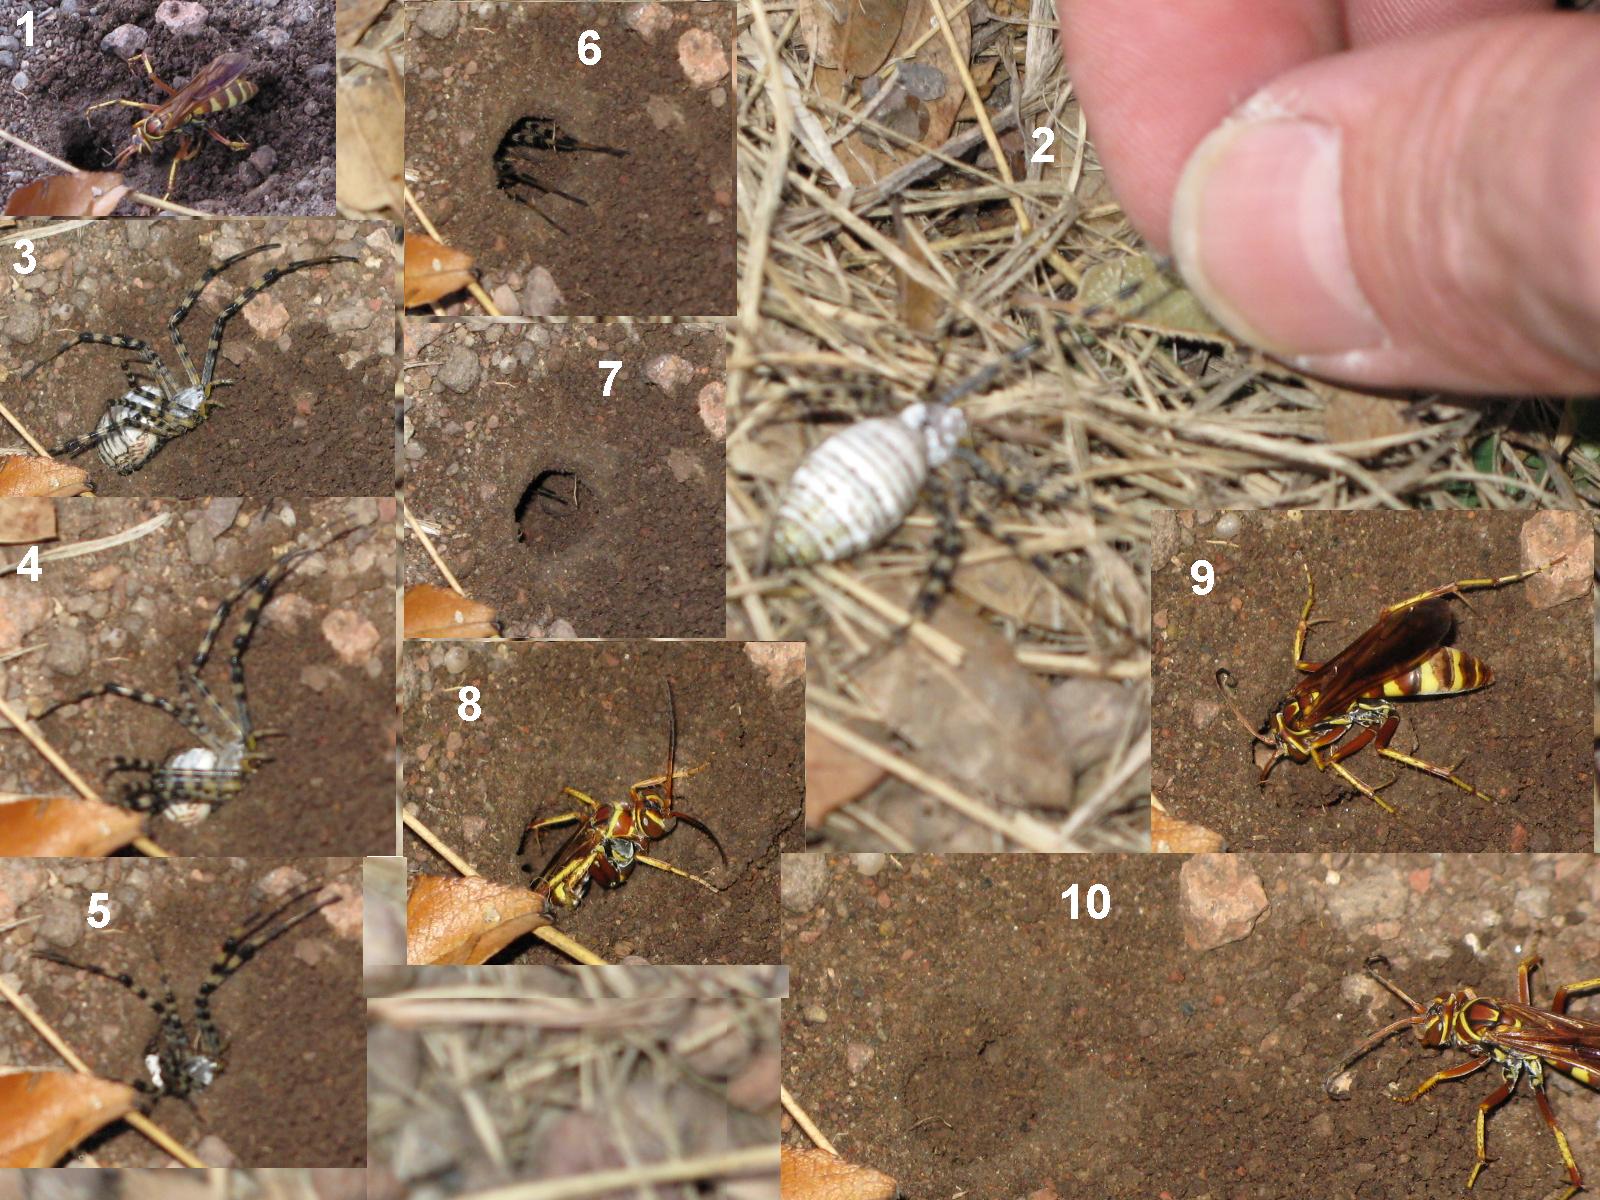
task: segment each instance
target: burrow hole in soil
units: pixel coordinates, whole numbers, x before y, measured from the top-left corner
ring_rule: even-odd
[[[553,467],[538,471],[522,492],[514,511],[518,542],[541,554],[557,551],[580,542],[599,516],[599,499],[592,488],[576,470],[560,467]]]

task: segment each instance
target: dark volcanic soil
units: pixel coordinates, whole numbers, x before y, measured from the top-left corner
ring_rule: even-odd
[[[166,321],[206,269],[237,252],[266,243],[284,246],[239,262],[211,282],[181,328],[198,371],[220,311],[269,269],[300,259],[350,253],[361,261],[308,268],[281,277],[226,325],[216,377],[237,381],[214,392],[219,406],[199,428],[169,442],[138,472],[122,477],[91,449],[72,460],[88,469],[100,495],[390,495],[394,487],[394,262],[390,236],[375,224],[305,220],[243,223],[104,221],[34,244],[39,267],[26,277],[7,269],[11,293],[0,297],[6,319],[0,327],[1,364],[8,376],[0,397],[48,449],[91,432],[111,401],[129,388],[118,366],[129,352],[92,344],[75,347],[23,383],[19,376],[81,330],[147,341],[181,382],[183,369],[167,334]]]
[[[0,862],[0,889],[21,923],[0,941],[0,968],[101,1077],[128,1082],[144,1077],[143,1056],[157,1019],[137,998],[111,981],[33,958],[32,951],[49,948],[81,962],[127,972],[149,989],[169,979],[191,1030],[194,994],[227,937],[246,918],[269,911],[291,891],[320,880],[335,882],[345,897],[271,942],[216,990],[211,1012],[227,1044],[224,1071],[189,1103],[165,1097],[154,1106],[153,1119],[190,1148],[217,1139],[244,1166],[351,1166],[365,1162],[365,1038],[361,980],[361,905],[359,861],[330,859],[291,863],[66,862],[45,866],[14,860]],[[120,1121],[82,1144],[102,1166],[158,1166],[170,1160]],[[0,1050],[6,1063],[57,1070],[60,1061],[7,1005],[0,1013]],[[109,892],[111,923],[103,932],[86,927],[87,905],[93,891]]]
[[[1384,954],[1399,985],[1425,998],[1467,984],[1492,997],[1515,999],[1515,966],[1530,945],[1547,959],[1534,978],[1534,1000],[1546,1004],[1556,986],[1597,975],[1600,874],[1590,856],[1361,856],[1352,858],[1250,856],[1271,904],[1249,937],[1203,954],[1187,948],[1178,912],[1179,858],[917,856],[891,860],[869,879],[846,856],[825,859],[826,890],[812,912],[784,917],[784,947],[792,978],[784,1019],[785,1084],[844,1155],[896,1175],[903,1195],[1019,1198],[1050,1187],[1069,1200],[1156,1198],[1375,1200],[1460,1200],[1472,1163],[1475,1106],[1497,1086],[1492,1071],[1440,1085],[1411,1107],[1384,1098],[1391,1080],[1409,1088],[1464,1055],[1424,1051],[1406,1036],[1359,1062],[1348,1102],[1329,1100],[1321,1082],[1352,1047],[1406,1010],[1361,973],[1366,957]],[[1565,1179],[1556,1145],[1525,1091],[1489,1121],[1490,1164],[1470,1195],[1477,1200],[1519,1200],[1552,1195]],[[1600,1168],[1600,1095],[1557,1077],[1550,1094],[1581,1168]],[[1109,886],[1112,912],[1103,920],[1068,920],[1062,889]],[[1600,1000],[1576,999],[1573,1014],[1594,1018]]]
[[[796,678],[775,690],[738,642],[406,643],[404,661],[405,801],[425,824],[492,881],[528,884],[564,841],[563,828],[550,829],[519,865],[518,844],[529,821],[576,808],[561,790],[571,786],[602,802],[625,797],[629,784],[664,773],[668,745],[666,680],[676,691],[679,769],[709,762],[707,769],[678,783],[674,806],[709,825],[727,851],[727,869],[703,833],[681,824],[650,853],[726,889],[715,894],[687,880],[642,866],[616,891],[592,890],[578,909],[557,914],[558,927],[610,960],[636,953],[654,963],[772,963],[778,956],[778,853],[802,847],[804,685]],[[422,842],[408,834],[404,843],[411,869],[447,874],[448,869]],[[481,690],[482,717],[470,724],[459,719],[458,688],[471,684]],[[531,940],[515,962],[552,962],[553,951]]]
[[[394,554],[392,501],[273,502],[265,516],[259,503],[247,502],[240,514],[250,525],[212,532],[234,506],[222,500],[216,510],[174,501],[59,500],[61,542],[70,543],[124,531],[160,513],[174,514],[171,523],[145,538],[91,555],[45,562],[39,583],[16,577],[0,579],[0,610],[29,630],[23,644],[45,647],[10,664],[5,681],[13,704],[42,706],[112,681],[178,700],[175,666],[192,658],[219,602],[290,549],[308,547],[351,525],[367,527],[300,561],[275,590],[243,659],[251,716],[258,729],[282,731],[261,744],[273,759],[246,780],[243,793],[191,828],[161,817],[150,822],[150,835],[171,855],[386,854],[394,853]],[[117,756],[162,759],[195,744],[191,734],[155,708],[111,695],[59,710],[39,723],[43,734],[86,779],[113,800],[135,776],[106,774]],[[53,770],[14,732],[0,732],[0,791],[58,795],[65,790]],[[219,698],[229,697],[227,663],[238,607],[219,637],[204,678]],[[329,631],[355,659],[341,659]]]
[[[130,23],[146,33],[145,49],[158,77],[179,89],[219,55],[237,51],[253,62],[246,76],[261,89],[253,99],[210,120],[212,127],[227,138],[249,142],[249,150],[232,151],[201,132],[197,137],[199,155],[179,167],[172,201],[211,213],[242,215],[332,215],[335,186],[334,0],[207,0],[207,20],[196,35],[179,36],[156,22],[157,0],[100,0],[71,15],[56,5],[36,4],[35,45],[30,49],[1,39],[0,126],[79,168],[107,171],[144,111],[119,104],[85,115],[87,107],[114,98],[161,104],[166,98],[137,63],[133,71],[102,41],[116,29]],[[135,191],[163,197],[177,140],[171,136],[150,152],[141,152],[123,168],[125,180]],[[9,143],[0,143],[0,189],[5,193],[58,169]],[[122,215],[148,214],[149,209],[126,199],[117,211]],[[1,33],[21,37],[9,20]],[[28,79],[23,90],[15,86],[19,73]]]
[[[723,340],[721,327],[641,324],[585,325],[448,324],[408,321],[406,462],[408,501],[414,515],[439,527],[438,549],[470,596],[495,607],[508,637],[567,633],[585,637],[722,637],[724,632],[724,445],[706,424],[721,419]],[[416,539],[408,539],[406,581],[444,584]],[[648,377],[662,359],[679,361],[684,378],[660,387]],[[600,360],[623,362],[606,398]]]
[[[696,89],[680,64],[680,39],[717,39],[723,59],[730,55],[734,32],[733,4],[665,5],[667,24],[648,38],[628,25],[629,16],[647,7],[607,3],[501,4],[490,13],[457,5],[420,5],[407,49],[407,176],[419,202],[449,243],[474,255],[486,288],[498,296],[505,314],[730,316],[735,305],[734,112],[728,77]],[[564,133],[582,142],[625,150],[625,157],[576,150],[538,154],[535,176],[542,185],[577,196],[584,204],[544,194],[530,208],[497,188],[493,155],[507,129],[524,116],[552,117]],[[591,29],[599,35],[600,62],[587,67],[578,60],[579,35]]]
[[[1385,850],[1584,850],[1592,848],[1592,608],[1588,599],[1534,611],[1523,584],[1467,593],[1467,602],[1450,601],[1457,623],[1452,644],[1487,662],[1496,674],[1490,687],[1464,695],[1404,701],[1393,748],[1450,768],[1499,802],[1490,804],[1429,775],[1378,757],[1370,747],[1344,762],[1355,776],[1376,787],[1401,816],[1402,822],[1311,765],[1280,762],[1262,789],[1246,733],[1219,699],[1214,672],[1225,666],[1239,683],[1234,697],[1253,726],[1270,713],[1297,677],[1290,659],[1295,628],[1307,595],[1302,560],[1312,572],[1317,602],[1305,650],[1310,662],[1328,659],[1368,629],[1383,607],[1455,579],[1506,575],[1520,568],[1518,535],[1525,513],[1306,514],[1240,514],[1242,531],[1224,541],[1208,525],[1179,521],[1177,550],[1153,574],[1153,775],[1156,794],[1172,815],[1222,832],[1231,849],[1341,848]],[[1190,564],[1203,556],[1216,567],[1216,588],[1204,598],[1193,594]]]

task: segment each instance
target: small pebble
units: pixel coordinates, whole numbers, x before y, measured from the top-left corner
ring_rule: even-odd
[[[1216,523],[1215,532],[1220,538],[1232,538],[1240,532],[1241,526],[1240,519],[1237,514],[1229,512],[1222,515]]]

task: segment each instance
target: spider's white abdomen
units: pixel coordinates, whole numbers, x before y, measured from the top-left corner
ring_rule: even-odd
[[[864,420],[826,439],[801,461],[780,499],[769,538],[767,563],[774,568],[844,560],[877,544],[897,529],[915,504],[930,471],[946,462],[968,430],[962,412],[952,407],[919,403],[910,406],[894,417]]]
[[[179,800],[168,803],[161,810],[164,816],[184,826],[193,826],[206,819],[217,804],[235,795],[242,789],[244,746],[234,742],[219,755],[209,748],[194,748],[175,755],[160,768],[153,783],[159,795],[164,789],[170,792],[180,787],[191,791],[202,790],[210,793],[211,800]]]
[[[155,410],[155,403],[139,392],[130,391],[110,404],[95,427],[95,435],[101,438],[97,446],[98,457],[121,474],[130,474],[144,464],[155,452],[162,440],[158,434],[143,426]]]

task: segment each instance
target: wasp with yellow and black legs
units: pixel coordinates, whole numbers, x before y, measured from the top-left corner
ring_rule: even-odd
[[[134,123],[129,140],[112,162],[118,171],[141,152],[153,152],[157,143],[177,133],[180,145],[169,169],[166,197],[172,194],[178,166],[198,155],[198,146],[189,129],[201,130],[221,144],[238,152],[248,148],[248,143],[223,136],[205,123],[212,117],[250,101],[258,92],[258,86],[246,76],[252,64],[245,54],[226,53],[209,62],[181,89],[173,87],[157,76],[147,52],[128,60],[130,66],[141,62],[151,82],[169,97],[159,104],[119,98],[94,104],[85,113],[112,106],[143,108],[149,114]]]
[[[703,771],[709,763],[681,770],[676,768],[677,735],[673,689],[667,682],[669,744],[665,773],[632,784],[627,799],[603,803],[574,788],[564,788],[565,795],[578,802],[583,808],[532,821],[523,834],[518,853],[523,854],[529,835],[537,837],[539,830],[573,822],[579,825],[536,878],[532,888],[548,908],[577,908],[592,882],[609,889],[622,886],[640,863],[692,881],[714,892],[722,889],[704,879],[644,853],[651,844],[668,836],[679,820],[701,831],[710,839],[726,868],[727,856],[715,834],[700,820],[674,808],[675,783]]]
[[[1252,738],[1272,748],[1272,755],[1262,769],[1259,782],[1264,786],[1274,766],[1282,759],[1313,763],[1319,771],[1331,769],[1353,788],[1393,815],[1396,810],[1341,764],[1370,744],[1378,754],[1449,782],[1472,795],[1492,799],[1450,770],[1390,747],[1400,719],[1397,700],[1461,694],[1484,687],[1494,679],[1490,666],[1470,654],[1444,644],[1455,626],[1447,598],[1472,590],[1495,588],[1523,580],[1563,561],[1559,558],[1540,566],[1499,577],[1461,580],[1427,590],[1383,609],[1377,621],[1350,645],[1325,662],[1305,661],[1304,647],[1311,620],[1315,592],[1309,567],[1304,567],[1309,591],[1294,637],[1293,653],[1296,669],[1306,673],[1257,730],[1252,728],[1227,691],[1232,675],[1225,667],[1215,673],[1222,695]]]
[[[1569,1200],[1583,1189],[1583,1180],[1566,1137],[1554,1115],[1546,1093],[1547,1066],[1591,1087],[1600,1088],[1600,1022],[1567,1013],[1570,997],[1600,990],[1600,977],[1558,987],[1548,1009],[1533,1005],[1530,976],[1542,959],[1530,955],[1518,967],[1518,1000],[1507,1001],[1481,997],[1471,988],[1443,993],[1424,1006],[1373,969],[1373,959],[1366,964],[1367,972],[1414,1013],[1375,1032],[1340,1062],[1323,1084],[1332,1099],[1348,1099],[1341,1076],[1356,1061],[1398,1032],[1412,1028],[1423,1047],[1464,1051],[1471,1058],[1432,1074],[1407,1095],[1390,1097],[1403,1104],[1413,1103],[1441,1082],[1463,1078],[1493,1063],[1499,1068],[1502,1084],[1478,1106],[1476,1122],[1476,1160],[1466,1185],[1469,1190],[1490,1161],[1486,1153],[1486,1125],[1488,1114],[1509,1099],[1525,1076],[1542,1115],[1555,1138],[1570,1181],[1559,1200]]]

